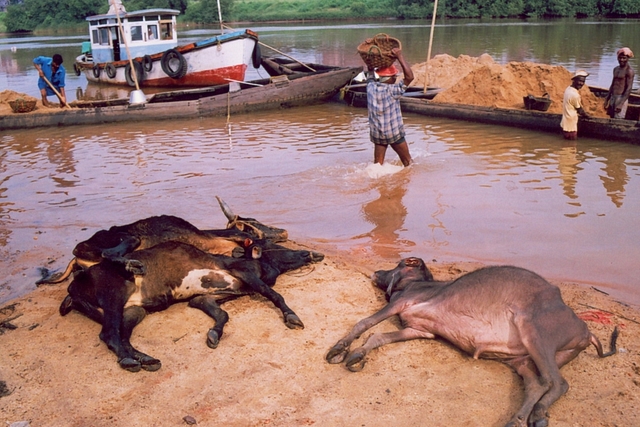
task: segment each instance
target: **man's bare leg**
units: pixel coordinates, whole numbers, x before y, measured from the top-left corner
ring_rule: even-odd
[[[388,146],[384,145],[374,144],[374,163],[377,163],[381,165],[384,163],[385,155]]]
[[[412,159],[406,141],[397,144],[391,145],[393,149],[398,155],[402,163],[405,167],[411,165]]]
[[[43,106],[47,107],[49,106],[48,103],[46,89],[41,89],[41,93],[42,101]]]

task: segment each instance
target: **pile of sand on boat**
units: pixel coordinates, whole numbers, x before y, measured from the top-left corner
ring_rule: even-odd
[[[415,76],[412,86],[424,87],[426,75],[428,77],[428,87],[439,87],[447,89],[436,96],[432,102],[445,103],[467,104],[490,107],[524,109],[523,97],[530,95],[538,97],[548,94],[552,102],[548,110],[549,113],[561,113],[564,90],[571,84],[572,73],[563,67],[527,62],[510,62],[505,65],[497,64],[490,55],[484,54],[479,57],[471,57],[463,54],[456,58],[446,54],[441,54],[428,61],[428,76],[426,72],[427,62],[411,66]],[[588,114],[597,117],[607,117],[603,104],[603,100],[597,97],[585,86],[580,91],[584,107]]]

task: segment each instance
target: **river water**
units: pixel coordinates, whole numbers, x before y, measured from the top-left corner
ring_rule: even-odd
[[[225,222],[214,197],[219,194],[237,213],[288,229],[292,239],[314,248],[356,258],[376,269],[408,256],[419,256],[430,262],[469,261],[490,264],[513,264],[535,270],[551,280],[565,280],[594,286],[629,304],[640,305],[638,262],[640,235],[640,146],[584,138],[570,145],[556,135],[405,114],[408,139],[415,164],[403,170],[390,149],[387,158],[390,164],[385,170],[371,169],[372,147],[368,139],[366,111],[335,102],[298,109],[232,116],[228,125],[226,117],[216,118],[0,132],[0,267],[5,274],[0,281],[0,304],[33,290],[39,267],[64,268],[76,243],[102,228],[160,214],[178,215],[201,227],[222,227]],[[640,39],[638,21],[564,21],[546,22],[496,21],[438,22],[432,54],[470,55],[491,54],[497,62],[534,61],[590,70],[589,84],[609,86],[616,48]],[[252,27],[266,44],[302,60],[341,65],[360,64],[355,48],[362,39],[381,32],[400,38],[411,63],[425,60],[430,22],[387,22],[362,25],[327,24]],[[1,87],[37,96],[36,74],[30,62],[37,55],[62,52],[69,70],[84,34],[47,37],[0,38]],[[94,89],[81,77],[70,74],[66,85],[70,99]],[[182,39],[193,40],[213,34],[214,29],[185,30]],[[251,70],[250,79],[265,74],[259,70]]]

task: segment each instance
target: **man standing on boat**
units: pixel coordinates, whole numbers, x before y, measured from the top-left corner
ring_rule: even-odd
[[[572,84],[565,90],[563,100],[563,110],[561,124],[563,131],[564,138],[568,140],[576,140],[577,138],[578,122],[579,116],[589,117],[583,108],[581,97],[579,91],[584,85],[589,74],[583,70],[577,70],[572,79]]]
[[[617,57],[619,66],[615,67],[613,73],[613,78],[605,104],[609,117],[614,118],[624,119],[627,111],[629,97],[631,93],[634,77],[634,72],[627,62],[634,56],[632,51],[628,47],[623,47],[617,51]]]
[[[395,48],[390,51],[401,65],[403,72],[403,78],[396,82],[398,71],[393,64],[389,67],[375,70],[368,66],[367,91],[368,115],[370,130],[370,138],[374,145],[374,163],[383,164],[388,144],[397,153],[404,166],[409,166],[412,160],[406,141],[400,105],[400,98],[414,78],[411,68],[404,58],[400,48]],[[375,72],[379,77],[379,83],[375,78]]]
[[[35,67],[38,71],[39,75],[38,85],[42,98],[42,104],[46,107],[50,106],[46,97],[55,95],[59,97],[61,109],[66,105],[65,83],[66,71],[62,65],[63,59],[60,54],[54,54],[52,58],[43,56],[36,57],[33,61]]]

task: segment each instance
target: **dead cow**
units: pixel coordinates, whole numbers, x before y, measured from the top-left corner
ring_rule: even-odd
[[[147,312],[161,311],[178,302],[189,301],[189,306],[200,309],[215,320],[215,325],[207,333],[207,344],[212,348],[217,347],[229,315],[218,306],[222,302],[252,293],[259,293],[271,301],[283,313],[285,324],[290,328],[304,328],[303,323],[287,305],[283,297],[271,288],[280,274],[323,259],[323,254],[302,250],[292,250],[268,241],[260,241],[249,247],[244,259],[210,254],[184,243],[171,241],[125,255],[125,259],[139,261],[144,267],[143,275],[134,274],[126,268],[126,263],[105,260],[77,273],[68,288],[68,295],[60,305],[60,314],[64,316],[74,309],[103,325],[99,336],[118,357],[118,362],[123,369],[136,372],[142,369],[154,371],[161,367],[161,361],[136,350],[130,343],[130,337],[135,326],[142,321]]]
[[[466,274],[451,282],[435,282],[424,262],[418,258],[406,258],[394,270],[378,271],[371,277],[376,286],[385,291],[389,304],[375,314],[357,323],[350,333],[336,343],[327,354],[326,359],[329,363],[340,363],[346,360],[347,369],[357,372],[364,367],[366,355],[372,350],[385,344],[419,338],[433,339],[438,335],[475,358],[500,360],[513,368],[524,380],[525,394],[523,406],[505,426],[510,427],[542,427],[548,425],[548,408],[568,390],[568,384],[558,370],[590,345],[594,345],[600,357],[608,357],[616,352],[617,327],[612,333],[609,353],[604,353],[600,341],[563,301],[559,289],[531,271],[511,266],[488,267]],[[374,334],[359,348],[349,351],[351,343],[369,328],[394,315],[399,315],[403,328],[395,332]]]
[[[178,241],[189,244],[209,253],[232,256],[241,256],[246,245],[250,244],[250,239],[265,239],[274,242],[285,241],[288,236],[286,230],[265,225],[252,218],[243,218],[235,215],[224,201],[217,197],[220,207],[228,220],[227,229],[201,230],[185,220],[174,216],[164,215],[146,218],[127,225],[114,226],[107,230],[101,230],[85,241],[78,243],[73,251],[74,257],[62,274],[48,274],[37,282],[36,285],[62,283],[74,271],[87,268],[105,259],[127,263],[130,270],[141,272],[143,267],[134,260],[125,260],[122,256],[135,250],[145,249],[167,241]]]

